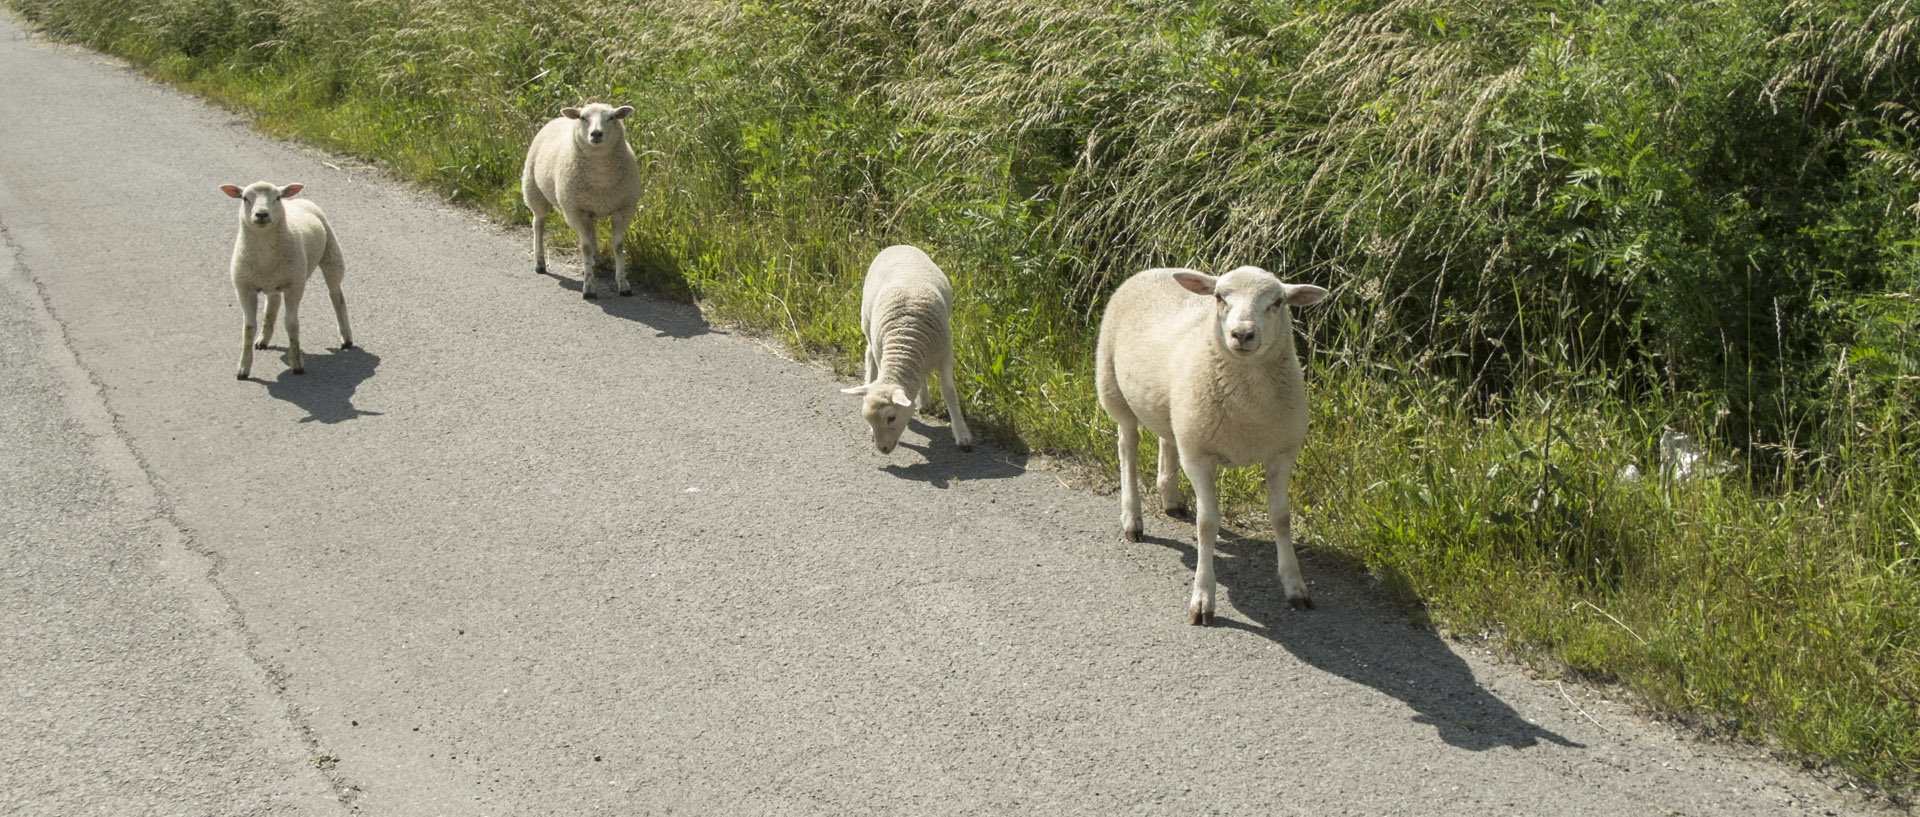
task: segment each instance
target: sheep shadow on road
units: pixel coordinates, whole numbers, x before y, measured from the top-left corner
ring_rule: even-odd
[[[600,289],[601,295],[588,302],[598,306],[606,314],[646,325],[656,330],[657,336],[684,339],[718,332],[709,325],[697,308],[689,304],[657,299],[644,294],[636,283],[635,295],[622,297],[614,291],[610,272],[602,272],[608,279]],[[582,280],[550,270],[545,274],[554,278],[562,288],[579,297],[583,289]]]
[[[908,426],[926,435],[927,443],[921,444],[902,439],[895,452],[912,451],[921,454],[922,461],[909,464],[890,463],[881,469],[902,479],[924,482],[937,488],[946,488],[957,482],[1015,477],[1026,472],[1026,456],[1008,452],[977,442],[972,452],[963,452],[953,443],[951,431],[947,426],[933,427],[914,419]]]
[[[1310,611],[1293,611],[1278,578],[1275,548],[1272,538],[1252,539],[1222,531],[1216,547],[1216,574],[1224,602],[1213,621],[1216,628],[1240,630],[1272,640],[1310,666],[1400,700],[1415,711],[1413,721],[1434,727],[1443,742],[1464,750],[1483,751],[1499,747],[1527,748],[1542,740],[1579,749],[1579,744],[1529,721],[1478,683],[1469,665],[1436,634],[1366,597],[1371,592],[1350,566],[1315,556],[1296,542],[1303,570],[1312,584],[1316,608]],[[1198,555],[1193,543],[1148,535],[1145,540],[1181,552],[1182,563],[1191,571]]]
[[[323,353],[308,352],[305,356],[305,374],[295,374],[289,369],[283,369],[274,380],[264,381],[270,396],[293,404],[308,412],[299,422],[337,423],[363,416],[380,416],[381,412],[364,411],[353,405],[352,398],[359,385],[372,376],[380,361],[380,357],[357,346],[347,349],[329,348]]]

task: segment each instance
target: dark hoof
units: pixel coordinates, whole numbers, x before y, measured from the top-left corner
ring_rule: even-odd
[[[1137,543],[1143,541],[1143,533],[1142,529],[1136,527],[1134,528],[1123,528],[1123,537],[1129,541]]]
[[[631,289],[627,289],[625,290],[621,290],[617,293],[622,297],[629,297],[633,294]]]
[[[255,344],[254,347],[257,350],[265,350],[269,348],[269,344],[265,341],[260,341]]]
[[[1288,602],[1292,609],[1302,611],[1314,609],[1314,605],[1310,597],[1302,597],[1298,598],[1289,598]]]
[[[237,380],[244,381],[248,379],[248,374],[245,372],[239,372],[235,375]]]
[[[543,275],[547,274],[547,269],[544,264],[540,264],[535,267],[534,272],[535,270],[536,274]]]
[[[351,341],[347,341],[342,343],[340,347],[342,350],[355,348],[353,343]]]
[[[973,450],[973,446],[969,445],[962,445],[957,448],[962,452],[970,452]]]
[[[590,290],[583,290],[583,299],[590,300],[598,300],[598,294]]]
[[[1165,515],[1173,519],[1184,521],[1192,521],[1194,517],[1191,509],[1187,507],[1174,507],[1165,509]]]
[[[1195,626],[1212,626],[1213,622],[1213,614],[1210,612],[1204,612],[1195,610],[1190,612],[1189,619],[1189,624]]]
[[[294,368],[290,370],[293,374],[300,375],[304,375],[304,368]]]

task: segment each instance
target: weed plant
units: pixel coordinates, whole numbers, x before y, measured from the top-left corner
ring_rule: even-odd
[[[1162,264],[1221,270],[1250,262],[1335,291],[1331,301],[1299,315],[1316,416],[1294,491],[1314,549],[1351,558],[1458,631],[1493,633],[1578,675],[1628,684],[1655,706],[1713,731],[1778,743],[1903,796],[1920,781],[1920,337],[1920,86],[1913,0],[1658,0],[1627,4],[1541,0],[540,0],[4,0],[48,32],[128,57],[157,75],[255,115],[260,129],[373,159],[451,199],[521,222],[516,175],[529,136],[564,105],[603,100],[637,107],[630,131],[649,183],[629,246],[643,285],[777,335],[798,351],[856,370],[858,281],[873,251],[895,241],[922,245],[955,277],[962,391],[979,429],[1012,449],[1066,453],[1113,465],[1113,433],[1091,397],[1092,332],[1106,294],[1131,271]],[[1662,471],[1658,443],[1669,430],[1690,434],[1733,473],[1688,479]],[[1258,477],[1234,471],[1224,493],[1252,508]]]

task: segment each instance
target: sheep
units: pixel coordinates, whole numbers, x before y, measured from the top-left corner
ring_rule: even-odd
[[[863,396],[863,415],[872,428],[873,441],[880,454],[891,453],[917,406],[930,404],[928,377],[936,366],[956,445],[963,451],[971,451],[972,436],[961,413],[953,380],[954,358],[949,324],[952,296],[949,279],[922,250],[905,244],[884,248],[872,262],[864,279],[860,326],[865,339],[865,384],[841,390],[847,394]]]
[[[1247,266],[1216,277],[1185,269],[1151,269],[1133,275],[1114,292],[1103,315],[1096,352],[1096,387],[1101,405],[1117,425],[1123,536],[1140,542],[1142,527],[1136,458],[1141,424],[1160,437],[1157,486],[1168,515],[1178,517],[1187,513],[1173,469],[1176,460],[1192,485],[1197,504],[1197,560],[1188,616],[1190,625],[1211,625],[1215,606],[1214,552],[1220,517],[1216,492],[1216,468],[1263,463],[1267,478],[1267,510],[1276,535],[1279,573],[1289,605],[1301,610],[1313,608],[1292,544],[1287,487],[1309,425],[1303,378],[1295,349],[1290,307],[1319,303],[1329,292],[1318,286],[1284,283],[1263,269]]]
[[[639,169],[621,122],[633,113],[633,107],[595,103],[562,109],[562,116],[547,122],[532,140],[523,166],[522,185],[523,199],[531,211],[537,274],[547,273],[544,228],[549,210],[557,206],[580,241],[583,258],[582,294],[585,299],[598,298],[593,274],[597,265],[596,219],[609,218],[617,289],[621,296],[632,295],[621,247],[628,224],[635,216],[641,189]]]
[[[337,320],[342,349],[353,348],[352,334],[341,283],[346,268],[337,238],[320,207],[307,199],[292,200],[304,190],[302,183],[279,186],[261,180],[245,188],[230,184],[219,187],[227,196],[241,200],[238,231],[231,260],[231,277],[244,315],[243,342],[236,379],[245,380],[249,376],[254,349],[267,349],[284,296],[288,363],[293,374],[304,374],[298,315],[304,288],[316,266],[322,271]],[[265,330],[256,336],[256,317],[261,293],[267,296]]]

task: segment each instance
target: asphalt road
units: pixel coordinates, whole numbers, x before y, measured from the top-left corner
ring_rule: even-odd
[[[244,123],[90,53],[45,43],[0,13],[0,691],[0,813],[11,815],[830,815],[1191,814],[1754,815],[1848,813],[1862,807],[1782,764],[1683,738],[1592,692],[1540,680],[1406,623],[1360,579],[1302,548],[1318,610],[1288,610],[1264,532],[1222,537],[1220,626],[1186,625],[1192,529],[1150,516],[1146,544],[1120,539],[1115,498],[1083,492],[991,445],[961,454],[936,419],[915,425],[891,458],[875,453],[843,381],[706,322],[694,308],[643,297],[581,301],[572,262],[535,276],[526,231],[501,229],[366,169],[254,134]],[[307,375],[290,375],[276,350],[258,355],[251,381],[233,379],[240,320],[226,272],[236,207],[217,184],[302,181],[342,236],[357,349],[340,351],[324,296],[306,300]]]

